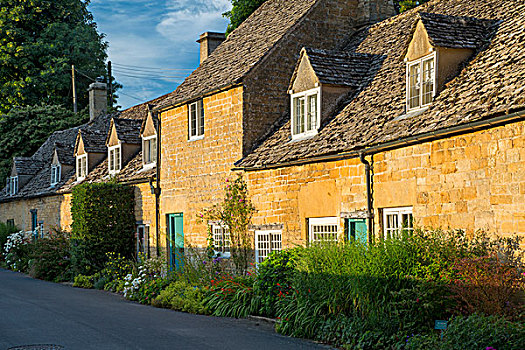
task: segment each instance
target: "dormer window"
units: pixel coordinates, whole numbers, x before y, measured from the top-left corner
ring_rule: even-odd
[[[51,166],[51,186],[57,185],[61,178],[61,166],[58,164],[56,164]]]
[[[315,89],[293,94],[291,95],[292,107],[291,105],[292,117],[292,137],[293,139],[305,137],[316,134],[320,126],[321,105],[320,101],[321,95],[321,88],[315,88]]]
[[[77,169],[76,167],[77,175],[77,180],[83,180],[87,177],[88,161],[87,154],[79,156],[77,156]]]
[[[423,108],[430,104],[436,94],[436,52],[414,61],[407,63],[407,111]]]
[[[119,145],[108,148],[108,159],[109,173],[113,175],[113,174],[117,174],[121,169],[121,149],[120,145]]]
[[[189,122],[189,140],[195,140],[200,139],[204,137],[204,114],[203,99],[198,101],[190,104],[188,108]]]
[[[145,167],[149,166],[153,166],[156,164],[157,154],[157,137],[155,136],[149,136],[151,137],[147,137],[143,138],[143,164]]]

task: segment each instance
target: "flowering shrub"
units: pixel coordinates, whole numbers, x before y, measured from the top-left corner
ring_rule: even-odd
[[[166,263],[163,259],[157,258],[143,260],[138,266],[135,272],[127,275],[124,279],[124,284],[123,293],[126,298],[132,300],[147,304],[151,303],[152,299],[158,296],[161,290],[169,284],[167,277]]]
[[[179,311],[198,314],[206,314],[209,312],[203,302],[205,295],[204,287],[193,285],[183,280],[178,280],[170,284],[152,301],[152,305],[158,307],[170,308]]]
[[[39,239],[32,244],[30,253],[29,273],[32,277],[50,281],[58,282],[71,280],[72,277],[70,268],[71,262],[69,249],[70,245],[69,234],[64,232],[52,232],[44,238]]]
[[[230,236],[230,247],[231,257],[235,266],[237,273],[242,275],[248,270],[252,256],[252,238],[248,231],[248,228],[252,217],[255,212],[255,208],[249,199],[247,185],[240,174],[234,181],[226,180],[225,195],[223,202],[199,214],[198,218],[203,220],[220,222],[229,228]],[[214,242],[212,233],[208,231],[208,243],[211,251],[213,251]]]
[[[100,271],[98,280],[95,283],[95,288],[118,292],[123,290],[125,284],[124,279],[127,275],[131,273],[133,269],[133,265],[131,261],[125,258],[119,253],[110,252],[106,254],[107,258],[104,268]]]
[[[16,271],[26,271],[29,258],[28,253],[29,252],[28,245],[30,242],[30,238],[26,236],[25,231],[19,231],[8,236],[6,244],[4,246],[4,254],[6,261],[7,267]]]
[[[253,293],[253,286],[254,280],[253,276],[235,276],[223,275],[216,279],[211,281],[211,286],[209,287],[208,294],[204,301],[205,305],[214,316],[229,317],[237,317],[235,318],[245,317],[253,313],[252,303]]]

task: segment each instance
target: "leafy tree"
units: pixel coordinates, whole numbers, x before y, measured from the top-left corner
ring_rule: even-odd
[[[50,134],[56,131],[65,129],[73,125],[78,125],[85,121],[89,118],[86,113],[82,113],[76,114],[60,106],[54,106],[39,105],[35,106],[19,107],[13,109],[2,119],[0,119],[0,184],[3,184],[9,171],[14,156],[25,156],[30,155],[36,151]]]
[[[228,35],[235,29],[247,18],[259,7],[267,0],[231,0],[233,6],[231,10],[222,15],[230,20],[226,31],[226,35]],[[429,0],[394,0],[394,5],[398,13],[402,13],[428,1]]]
[[[71,106],[71,65],[74,64],[78,71],[90,77],[106,76],[105,64],[107,44],[104,40],[104,35],[97,32],[97,27],[92,15],[87,8],[90,0],[2,0],[0,8],[0,115],[7,113],[12,107],[42,104]],[[86,91],[92,80],[78,73],[77,86],[79,109],[84,108],[89,103]]]

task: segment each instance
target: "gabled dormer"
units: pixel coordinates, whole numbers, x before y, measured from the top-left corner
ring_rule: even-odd
[[[435,96],[445,87],[445,83],[458,75],[461,68],[474,54],[481,47],[489,40],[495,22],[491,21],[468,17],[457,17],[445,15],[421,12],[413,28],[413,32],[403,58],[406,63],[406,112],[424,109],[431,104]]]
[[[143,168],[151,168],[156,166],[157,158],[157,120],[153,118],[152,112],[149,110],[148,116],[143,120],[140,131],[140,135],[142,140],[142,150]]]
[[[90,131],[80,129],[77,135],[74,152],[76,167],[76,173],[77,181],[81,181],[85,179],[91,170],[101,162],[105,158],[107,151],[105,143],[105,134],[98,131]]]
[[[371,56],[338,51],[330,51],[307,48],[303,48],[291,80],[289,91],[291,98],[291,129],[292,139],[300,139],[315,135],[326,118],[333,114],[337,107],[339,102],[361,86],[364,82],[370,68]]]
[[[106,140],[106,143],[108,155],[108,168],[110,175],[114,175],[118,174],[125,164],[130,161],[132,157],[140,151],[142,141],[140,136],[140,132],[142,121],[138,119],[132,119],[112,118]]]
[[[62,180],[63,174],[66,174],[73,170],[75,166],[75,159],[73,153],[74,152],[73,148],[56,142],[53,154],[50,170],[50,185],[55,186]]]
[[[18,194],[21,189],[30,181],[32,177],[36,175],[44,166],[44,162],[40,160],[31,158],[23,157],[15,157],[13,160],[13,164],[11,170],[6,182],[6,194],[10,196],[14,196]]]

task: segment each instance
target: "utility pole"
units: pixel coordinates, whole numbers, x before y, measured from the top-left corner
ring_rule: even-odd
[[[73,101],[73,110],[76,115],[77,112],[77,97],[76,93],[75,76],[75,67],[76,66],[72,65],[72,83]]]
[[[110,61],[108,61],[108,84],[109,90],[110,106],[113,107],[113,98],[112,79],[112,62]]]

